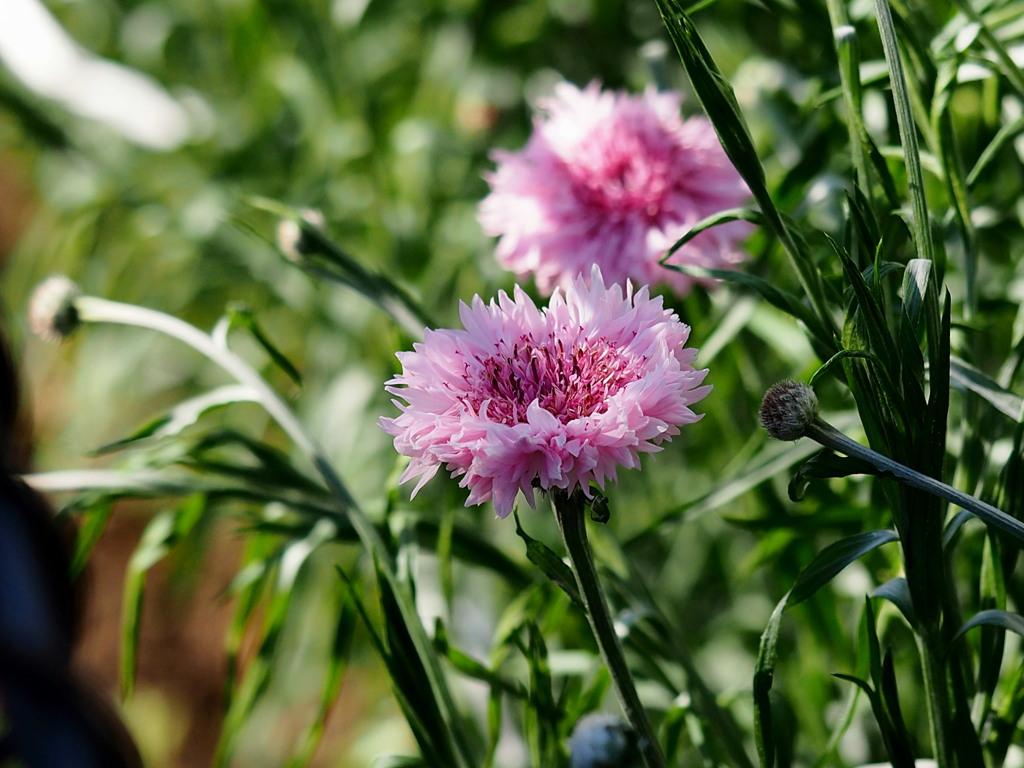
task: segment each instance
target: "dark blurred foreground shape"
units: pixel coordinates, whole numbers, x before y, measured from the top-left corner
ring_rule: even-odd
[[[25,470],[22,447],[15,438],[18,409],[18,388],[12,357],[0,327],[0,719],[3,729],[0,739],[0,763],[16,760],[29,768],[116,768],[142,765],[138,752],[111,706],[74,677],[70,665],[78,608],[77,597],[70,575],[69,549],[43,500],[13,474]]]

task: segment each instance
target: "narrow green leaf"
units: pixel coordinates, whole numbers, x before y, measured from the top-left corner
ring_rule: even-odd
[[[277,667],[277,652],[284,633],[296,590],[296,584],[310,557],[321,546],[333,538],[335,528],[331,520],[321,519],[309,531],[305,538],[289,542],[273,560],[276,567],[273,581],[268,580],[270,595],[264,606],[263,619],[256,655],[247,668],[240,684],[231,699],[224,721],[214,760],[216,767],[225,768],[231,763],[237,742],[253,711],[269,689]]]
[[[766,280],[746,271],[722,269],[712,269],[695,265],[681,265],[663,264],[666,268],[700,280],[721,280],[754,292],[769,303],[794,318],[801,321],[814,332],[823,334],[820,323],[808,307],[792,294],[782,290]]]
[[[869,343],[865,348],[880,359],[883,367],[890,373],[898,369],[899,357],[881,304],[876,294],[877,289],[869,285],[861,272],[843,249],[829,237],[833,250],[840,259],[844,272],[853,290],[855,311],[858,315]],[[876,275],[878,270],[872,270]],[[897,393],[890,393],[891,397]]]
[[[456,765],[456,748],[452,741],[454,729],[464,727],[461,723],[449,722],[440,704],[441,694],[437,689],[435,680],[428,674],[420,651],[408,628],[396,594],[397,584],[386,579],[380,572],[380,564],[375,562],[378,574],[383,633],[388,650],[386,661],[394,690],[415,738],[425,758],[430,765]],[[437,655],[432,645],[427,652]]]
[[[932,260],[935,254],[925,196],[925,187],[917,136],[917,128],[913,115],[908,86],[897,41],[894,23],[888,0],[874,0],[885,58],[888,65],[897,120],[913,213],[912,223],[916,247],[919,257]]]
[[[339,691],[347,664],[353,636],[356,626],[356,612],[350,591],[340,602],[326,673],[323,677],[316,713],[299,740],[297,750],[287,764],[287,768],[305,768],[311,761],[324,733],[328,716]]]
[[[818,339],[826,348],[831,344],[833,323],[826,302],[819,272],[811,260],[805,246],[777,209],[767,188],[765,174],[732,88],[719,69],[679,0],[655,0],[697,97],[714,128],[728,157],[749,187],[768,225],[779,239],[788,255],[812,306],[817,320],[811,331],[825,330]]]
[[[811,478],[838,478],[864,474],[875,475],[877,471],[873,464],[860,459],[837,455],[829,449],[823,449],[813,456],[809,460],[799,467],[791,479],[788,488],[789,498],[793,501],[799,501],[803,499],[808,485]]]
[[[998,160],[1003,151],[1013,143],[1019,135],[1024,132],[1024,115],[1002,125],[993,139],[984,149],[973,167],[967,176],[966,183],[969,188],[973,188],[992,164]]]
[[[854,535],[830,544],[817,555],[808,566],[802,570],[789,595],[789,606],[796,605],[809,598],[850,564],[869,552],[885,544],[898,540],[897,534],[890,530],[875,530]]]
[[[270,583],[274,567],[281,553],[271,545],[270,536],[247,536],[243,553],[241,566],[225,591],[234,598],[235,606],[225,639],[227,659],[227,670],[224,701],[226,710],[230,710],[236,689],[239,685],[238,674],[238,663],[246,633],[263,595]]]
[[[485,682],[490,685],[494,694],[506,694],[519,699],[524,699],[528,697],[527,692],[518,681],[502,675],[499,671],[490,668],[476,659],[451,645],[446,630],[442,621],[438,619],[435,624],[434,641],[439,653],[445,657],[454,668],[467,677]]]
[[[970,391],[978,395],[999,412],[1018,423],[1024,423],[1024,399],[1003,387],[981,371],[960,358],[954,356],[950,360],[950,376],[952,381],[958,388]]]
[[[233,304],[227,308],[227,317],[230,326],[244,328],[259,344],[278,367],[298,386],[302,387],[302,378],[300,372],[280,350],[271,341],[260,325],[251,309],[240,304]]]
[[[970,619],[958,630],[953,639],[956,640],[972,629],[979,626],[987,626],[998,627],[1024,637],[1024,616],[1004,610],[990,609],[978,613]]]
[[[753,685],[755,740],[760,768],[774,768],[777,758],[770,692],[772,688],[778,652],[778,640],[782,617],[791,594],[787,593],[775,607],[761,636],[758,655],[755,666]]]
[[[906,579],[902,577],[895,577],[879,586],[871,593],[871,597],[885,599],[894,604],[911,626],[916,628],[917,622],[908,585]]]
[[[981,702],[980,721],[984,722],[990,714],[993,700],[1001,676],[1006,637],[1001,628],[983,624],[979,646],[977,684]],[[979,588],[979,606],[986,610],[1005,610],[1007,605],[1007,596],[1001,549],[999,538],[990,535],[986,537],[982,560]]]
[[[88,506],[81,514],[82,521],[77,531],[71,567],[72,578],[76,578],[82,571],[86,565],[93,549],[105,530],[113,510],[113,500],[108,497],[102,497]]]
[[[667,261],[681,248],[702,232],[722,224],[737,221],[744,221],[761,225],[765,219],[757,209],[737,208],[718,212],[703,219],[697,223],[671,246],[664,256],[659,261],[665,267]]]
[[[164,558],[169,551],[174,534],[174,510],[167,510],[156,515],[148,524],[141,537],[139,544],[130,559],[125,573],[121,628],[121,657],[120,672],[121,692],[122,698],[128,698],[133,693],[137,669],[138,647],[141,629],[142,610],[146,577],[150,568]]]
[[[515,516],[516,526],[516,534],[525,542],[527,558],[535,565],[555,584],[567,594],[577,606],[583,609],[583,602],[572,569],[552,550],[543,543],[529,536],[521,526],[517,512]]]
[[[541,766],[557,764],[558,753],[560,714],[555,704],[547,647],[542,633],[534,621],[525,623],[521,634],[526,634],[525,640],[520,636],[516,642],[528,666],[529,698],[524,714],[525,731],[532,759],[531,765]]]
[[[755,487],[789,469],[795,464],[805,459],[820,449],[819,445],[807,440],[790,443],[769,440],[764,443],[762,449],[736,471],[721,479],[714,489],[667,511],[656,517],[652,523],[625,542],[624,548],[629,549],[663,531],[665,525],[682,520],[691,520],[713,511],[723,508]]]
[[[999,68],[1005,79],[1017,93],[1018,98],[1024,98],[1024,74],[1005,47],[992,31],[985,20],[968,0],[953,0],[953,4],[978,27],[978,37],[995,57],[999,65]]]
[[[885,740],[889,748],[894,768],[915,768],[916,764],[909,731],[906,726],[900,706],[894,667],[891,651],[887,651],[882,659],[881,678],[877,685],[882,705],[886,714],[886,727],[888,734]]]
[[[176,436],[188,427],[193,425],[206,413],[217,408],[240,402],[254,402],[254,396],[249,388],[241,385],[227,385],[179,403],[166,414],[155,419],[141,427],[128,437],[106,444],[93,450],[92,455],[102,455],[120,450],[144,439],[157,439]]]

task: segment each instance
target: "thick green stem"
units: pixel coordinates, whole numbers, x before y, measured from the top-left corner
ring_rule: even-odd
[[[639,698],[625,658],[623,647],[615,631],[614,622],[595,567],[588,542],[585,525],[585,505],[580,494],[569,495],[562,491],[553,491],[552,498],[555,516],[564,541],[582,598],[587,617],[612,680],[627,720],[637,734],[640,752],[648,768],[667,768],[667,763]]]
[[[929,713],[929,723],[935,758],[938,768],[948,768],[954,765],[950,749],[949,738],[952,728],[952,716],[946,672],[945,659],[937,632],[924,628],[918,636],[918,643],[924,677],[925,691]]]

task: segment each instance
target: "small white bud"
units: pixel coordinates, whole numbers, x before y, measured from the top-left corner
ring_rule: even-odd
[[[45,280],[35,289],[29,304],[29,324],[32,331],[41,338],[49,342],[56,343],[68,337],[81,325],[75,302],[81,295],[81,290],[74,282],[62,275],[54,275]]]
[[[325,227],[325,220],[321,212],[311,209],[304,209],[300,214],[300,219],[289,218],[280,220],[276,233],[276,239],[278,247],[287,258],[293,261],[300,261],[306,254],[308,247],[303,230],[305,225],[321,228]]]

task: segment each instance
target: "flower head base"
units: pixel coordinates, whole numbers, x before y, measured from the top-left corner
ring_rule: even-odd
[[[499,262],[522,277],[532,274],[540,290],[548,294],[556,284],[566,288],[577,275],[589,276],[592,265],[598,265],[609,283],[668,284],[681,294],[689,291],[694,279],[659,265],[666,251],[695,224],[710,215],[740,205],[750,197],[748,189],[727,158],[709,122],[703,118],[680,119],[680,95],[650,90],[639,96],[603,91],[594,83],[583,91],[565,82],[556,88],[554,97],[539,104],[547,116],[538,119],[529,142],[521,152],[496,152],[497,170],[487,178],[493,191],[481,204],[479,218],[486,233],[500,237],[496,253]],[[726,269],[745,257],[737,246],[752,230],[746,222],[732,222],[704,231],[676,252],[668,263]]]
[[[689,408],[711,390],[701,384],[708,371],[693,369],[696,349],[684,347],[691,330],[643,288],[634,294],[630,285],[606,287],[599,270],[595,268],[588,284],[581,277],[564,292],[556,290],[547,308],[538,308],[518,286],[511,298],[504,293],[488,305],[478,297],[460,311],[465,330],[431,330],[413,352],[398,353],[404,371],[388,383],[387,390],[406,401],[393,401],[403,411],[397,418],[381,418],[381,427],[395,438],[395,449],[413,459],[401,479],[419,478],[414,493],[443,465],[470,490],[467,506],[493,500],[498,516],[507,517],[519,492],[534,506],[534,488],[589,492],[591,480],[602,488],[607,479],[615,479],[618,466],[637,468],[640,454],[660,451],[659,444],[679,432],[679,426],[701,418]]]
[[[33,332],[46,341],[56,343],[72,335],[81,323],[75,302],[81,295],[81,289],[68,278],[62,275],[53,275],[38,285],[29,302],[29,325]]]

